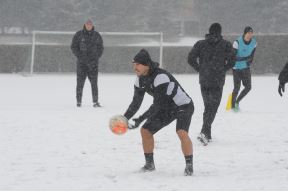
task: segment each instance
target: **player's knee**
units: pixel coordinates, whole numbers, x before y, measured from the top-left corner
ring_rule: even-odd
[[[186,130],[180,129],[176,131],[177,134],[180,139],[184,139],[189,137],[188,132]]]
[[[143,139],[148,139],[153,137],[153,134],[148,130],[144,128],[141,128],[141,135]]]

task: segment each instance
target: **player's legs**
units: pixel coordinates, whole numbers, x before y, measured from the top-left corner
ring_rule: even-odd
[[[184,172],[184,174],[189,176],[193,174],[193,145],[188,133],[191,121],[192,116],[194,111],[194,106],[192,102],[191,103],[180,108],[179,109],[177,113],[177,117],[176,130],[178,136],[181,142],[181,144],[182,152],[185,158],[186,166]]]
[[[154,144],[154,139],[153,135],[149,130],[142,128],[141,129],[142,144],[145,158],[145,164],[142,168],[141,170],[144,171],[151,171],[155,170],[154,160],[153,156]]]
[[[239,96],[237,97],[237,101],[235,102],[239,103],[248,93],[251,89],[251,73],[249,68],[242,70],[242,76],[241,74],[242,83],[244,87],[244,88],[241,92]]]
[[[214,120],[219,106],[221,101],[222,95],[223,87],[205,87],[201,86],[201,91],[205,107],[203,115],[203,125],[201,131],[201,132],[206,140],[205,141],[206,143],[209,139],[213,138],[211,136],[211,127]],[[199,140],[203,138],[201,134],[200,135]]]
[[[175,119],[175,112],[171,112],[167,111],[163,110],[165,111],[160,111],[159,113],[152,117],[147,119],[147,121],[146,121],[141,129],[142,144],[146,163],[145,163],[144,167],[142,167],[141,171],[151,171],[155,170],[154,160],[153,156],[154,146],[154,139],[153,135],[161,129],[170,123]]]
[[[88,72],[88,68],[85,66],[78,64],[77,65],[77,77],[76,94],[77,106],[81,106],[83,90],[86,78],[87,78]]]
[[[95,67],[89,70],[88,77],[89,80],[91,85],[92,95],[92,99],[94,104],[98,103],[98,67],[95,66]]]
[[[182,150],[184,156],[192,155],[193,154],[192,143],[192,142],[189,136],[187,131],[181,129],[177,131],[177,134],[181,142],[181,146]]]
[[[184,156],[191,155],[193,154],[192,143],[192,142],[188,134],[192,116],[194,112],[194,106],[192,102],[191,103],[183,106],[184,107],[179,108],[177,112],[177,116],[176,131],[179,138],[181,142],[181,146]]]
[[[153,153],[154,147],[154,139],[153,135],[149,130],[142,128],[141,129],[142,144],[144,153]]]
[[[235,106],[236,100],[240,89],[241,83],[241,77],[240,72],[242,71],[237,70],[233,70],[233,76],[234,88],[232,94],[232,108],[236,107]]]

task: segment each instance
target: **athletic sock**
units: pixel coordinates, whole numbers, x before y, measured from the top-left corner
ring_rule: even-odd
[[[153,153],[144,153],[146,162],[146,165],[148,163],[149,164],[154,163]]]
[[[185,156],[185,159],[186,165],[191,164],[193,164],[193,155],[187,155],[189,156]]]

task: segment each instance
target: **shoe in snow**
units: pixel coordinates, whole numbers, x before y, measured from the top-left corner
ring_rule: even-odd
[[[186,164],[185,170],[184,171],[184,175],[187,176],[192,176],[193,172],[193,165],[191,164]]]
[[[208,144],[208,138],[202,133],[201,132],[197,138],[204,146],[207,146]]]
[[[240,111],[239,103],[235,103],[235,107],[233,107],[233,111],[236,113]]]
[[[155,170],[155,166],[154,163],[147,163],[139,170],[142,172],[150,172]]]
[[[93,105],[93,107],[98,108],[96,107],[101,107],[100,103],[99,102],[95,102]]]

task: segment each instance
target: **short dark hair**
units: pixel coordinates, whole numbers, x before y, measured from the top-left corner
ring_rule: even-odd
[[[246,26],[244,30],[244,35],[249,32],[252,32],[253,34],[253,30],[252,27],[248,26]]]

